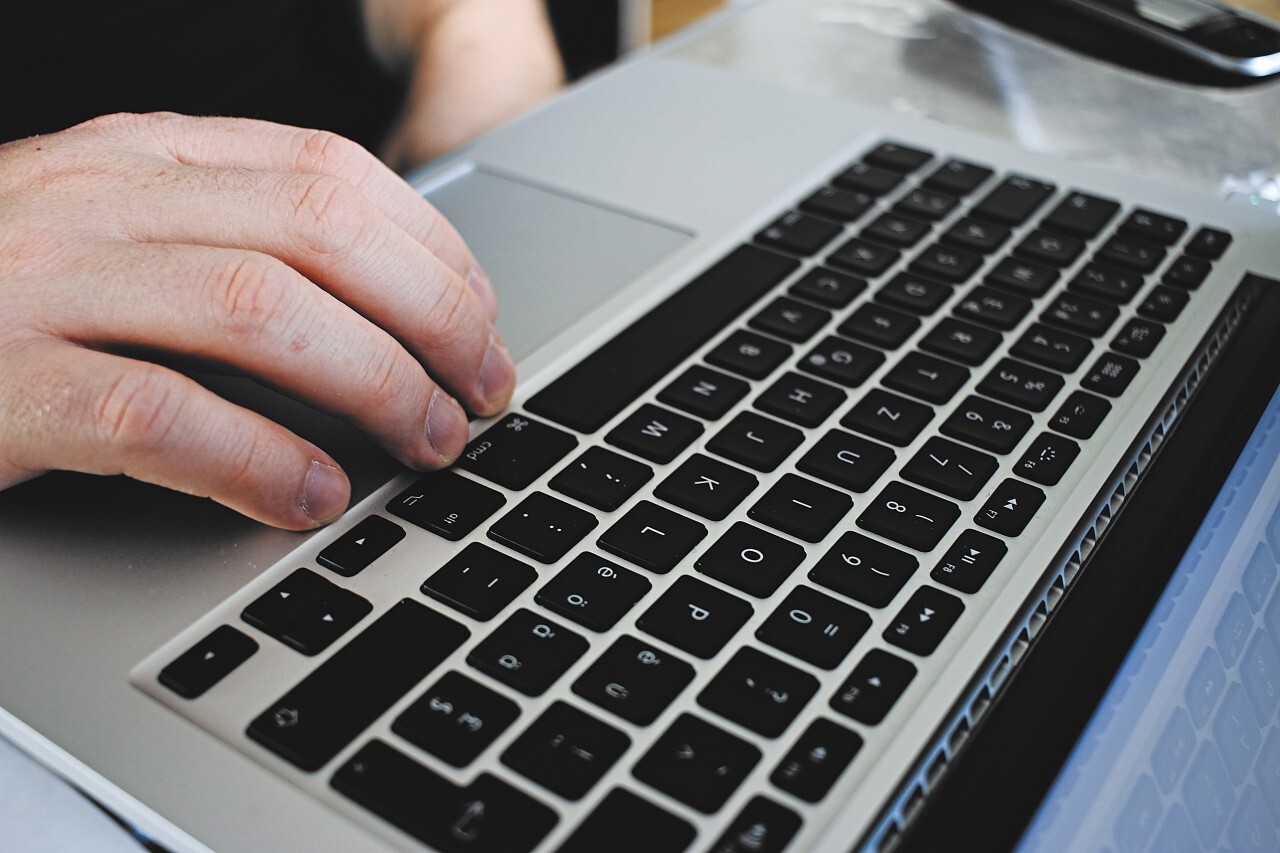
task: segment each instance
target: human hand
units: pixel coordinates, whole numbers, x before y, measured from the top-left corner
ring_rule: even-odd
[[[353,422],[410,467],[435,468],[452,462],[466,445],[468,426],[463,406],[480,415],[496,414],[510,399],[516,371],[492,323],[497,312],[492,287],[456,231],[406,184],[361,147],[331,134],[242,119],[199,119],[167,114],[107,116],[62,132],[0,145],[0,438],[0,489],[53,469],[128,476],[211,498],[268,524],[293,529],[312,528],[336,518],[349,502],[350,483],[330,455],[268,419],[224,400],[175,370],[138,355],[191,358],[235,370]]]

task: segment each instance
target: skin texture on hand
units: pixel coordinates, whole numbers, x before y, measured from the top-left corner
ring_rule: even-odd
[[[227,402],[161,362],[172,356],[237,371],[355,423],[412,468],[436,468],[454,461],[468,439],[465,409],[484,416],[500,411],[510,399],[516,371],[493,325],[497,304],[483,272],[455,230],[403,181],[364,149],[336,135],[255,121],[153,114],[107,116],[62,132],[0,145],[0,445],[0,489],[52,469],[124,475],[213,499],[265,523],[302,530],[333,520],[347,505],[351,487],[331,456],[270,420]]]

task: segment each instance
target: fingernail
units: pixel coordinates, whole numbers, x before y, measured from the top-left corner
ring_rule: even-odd
[[[509,399],[516,380],[516,369],[504,342],[496,334],[491,334],[485,354],[482,360],[479,376],[480,394],[492,409],[487,414],[504,406]]]
[[[336,468],[318,461],[313,461],[307,475],[299,500],[299,508],[318,526],[326,524],[336,519],[346,509],[350,496],[350,485],[344,474]]]
[[[462,452],[468,438],[468,421],[465,413],[457,402],[437,388],[432,395],[427,414],[425,429],[427,440],[445,465],[450,463]]]
[[[466,277],[466,283],[481,300],[484,305],[490,321],[493,322],[497,318],[498,304],[497,297],[489,277],[478,267],[471,267]]]

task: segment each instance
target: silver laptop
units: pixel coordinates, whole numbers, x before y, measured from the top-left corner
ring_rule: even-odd
[[[457,469],[425,476],[400,471],[344,426],[249,386],[219,379],[218,390],[267,411],[335,453],[363,496],[344,519],[310,537],[262,529],[208,503],[123,481],[53,474],[0,495],[0,731],[160,844],[171,849],[435,849],[447,851],[887,850],[901,834],[1080,572],[1109,521],[1141,478],[1266,279],[1280,275],[1280,219],[1209,194],[995,141],[988,135],[834,97],[805,63],[839,48],[846,31],[829,9],[874,6],[782,0],[750,6],[595,79],[414,180],[459,226],[499,285],[503,332],[519,359],[521,386],[508,414],[478,424]],[[720,61],[746,33],[770,35],[770,74]],[[967,21],[940,3],[909,7]]]

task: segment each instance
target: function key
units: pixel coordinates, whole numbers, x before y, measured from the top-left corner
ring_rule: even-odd
[[[920,253],[912,263],[911,268],[916,272],[953,283],[960,283],[969,280],[983,264],[984,260],[982,256],[943,244],[936,244]]]
[[[228,625],[221,625],[161,670],[157,677],[161,684],[186,699],[194,699],[202,695],[255,653],[259,647],[255,641],[243,633]]]
[[[793,341],[802,342],[807,340],[830,321],[832,315],[826,311],[786,297],[779,297],[750,319],[749,324],[756,329]]]
[[[924,184],[930,188],[960,196],[967,195],[994,174],[991,169],[956,159],[952,159],[943,164],[925,179]]]
[[[745,601],[695,578],[682,576],[640,617],[637,624],[642,630],[700,658],[709,659],[719,652],[730,638],[743,626],[753,613],[752,606]]]
[[[707,444],[707,449],[716,454],[763,472],[772,471],[802,443],[805,434],[795,428],[751,412],[741,412]]]
[[[1015,467],[1013,472],[1025,478],[1044,485],[1052,486],[1059,482],[1080,452],[1079,445],[1067,438],[1053,433],[1042,433],[1030,445]]]
[[[942,425],[941,430],[944,434],[960,439],[983,449],[1002,454],[1010,452],[1018,443],[1032,425],[1031,415],[972,395],[964,401]]]
[[[794,254],[807,256],[815,253],[841,233],[841,226],[828,221],[796,212],[788,212],[755,236],[756,242]]]
[[[901,254],[896,250],[858,238],[854,238],[847,242],[827,258],[827,263],[847,270],[855,274],[869,278],[877,277],[899,260]]]
[[[964,604],[958,597],[925,585],[914,593],[883,634],[887,642],[918,655],[927,656],[935,650],[963,612]]]
[[[842,488],[857,492],[865,492],[873,485],[895,460],[895,453],[888,448],[841,430],[830,430],[797,463],[798,469]]]
[[[389,503],[386,510],[394,515],[452,541],[458,541],[467,535],[506,503],[506,497],[495,490],[462,476],[450,469],[425,475]]]
[[[842,222],[851,222],[857,219],[874,204],[874,199],[864,194],[828,186],[823,186],[799,204],[799,208],[809,213]]]
[[[770,777],[770,781],[778,788],[808,802],[815,803],[822,800],[859,751],[863,742],[858,735],[825,719],[819,719],[814,721],[785,755]]]
[[[1072,372],[1080,365],[1093,347],[1093,343],[1086,338],[1036,322],[1019,339],[1010,350],[1013,355],[1062,372]]]
[[[1053,211],[1041,222],[1043,228],[1087,238],[1095,237],[1120,209],[1119,203],[1079,192],[1072,192],[1055,207]]]
[[[1138,308],[1138,313],[1146,317],[1165,323],[1174,322],[1190,299],[1186,292],[1158,284]]]
[[[956,306],[954,313],[962,318],[972,320],[1002,330],[1009,330],[1016,326],[1031,308],[1031,301],[1023,297],[1002,292],[989,287],[980,285],[973,288],[965,298]]]
[[[913,172],[932,159],[932,155],[928,152],[896,143],[888,142],[881,144],[866,154],[864,159],[878,166],[904,174]]]
[[[792,349],[789,345],[743,330],[737,330],[708,353],[706,357],[708,362],[752,379],[763,379],[791,355]]]
[[[789,372],[780,377],[753,402],[755,408],[801,426],[815,427],[823,423],[847,398],[844,391],[801,374]]]
[[[321,551],[316,562],[340,575],[350,577],[360,572],[405,537],[404,529],[390,521],[379,516],[369,516]]]
[[[771,595],[805,558],[806,554],[802,546],[744,522],[737,522],[695,562],[695,570],[762,599]]]
[[[1150,356],[1164,335],[1165,327],[1154,321],[1138,318],[1133,318],[1127,322],[1120,333],[1111,343],[1111,347],[1119,352],[1143,358]]]
[[[1076,332],[1092,337],[1097,337],[1104,333],[1119,316],[1119,310],[1116,306],[1071,293],[1063,293],[1054,299],[1041,317],[1044,322],[1072,332]]]
[[[866,163],[857,163],[835,176],[831,181],[839,187],[854,192],[876,197],[886,194],[900,184],[903,178],[901,173]]]
[[[1110,397],[1118,397],[1129,385],[1139,369],[1139,363],[1133,359],[1112,353],[1105,353],[1081,381],[1083,387]]]
[[[569,433],[517,414],[510,414],[472,441],[458,460],[458,466],[499,485],[515,490],[525,489],[577,446],[577,440]]]
[[[1205,260],[1187,256],[1183,256],[1174,261],[1165,272],[1162,280],[1166,284],[1190,290],[1199,287],[1207,277],[1211,270],[1211,264]]]
[[[538,603],[594,631],[605,631],[617,623],[651,588],[650,582],[639,574],[589,553],[582,553],[577,556],[538,592],[536,599]]]
[[[972,499],[998,468],[998,461],[993,457],[970,448],[942,438],[932,437],[901,471],[904,478],[936,490],[946,495],[964,500]]]
[[[709,814],[719,809],[761,759],[761,753],[756,747],[692,715],[683,714],[675,721],[636,765],[633,771],[636,778],[698,811]],[[597,849],[612,849],[614,843]]]
[[[629,415],[606,436],[606,442],[654,462],[669,463],[703,432],[702,424],[692,419],[651,404],[645,404]]]
[[[921,325],[920,319],[891,309],[867,303],[859,307],[838,329],[839,334],[849,337],[886,349],[894,349],[906,341]]]
[[[1218,260],[1232,241],[1231,235],[1224,231],[1205,227],[1198,230],[1186,245],[1186,252],[1193,256],[1211,261]]]
[[[1069,284],[1070,289],[1119,304],[1127,304],[1143,286],[1144,278],[1138,274],[1090,263]]]
[[[585,796],[601,777],[629,748],[631,741],[623,732],[561,701],[556,701],[501,754],[502,762],[526,777],[567,799],[576,801]]]
[[[659,807],[621,788],[614,788],[586,819],[558,849],[556,853],[598,853],[603,850],[621,850],[620,839],[643,839],[643,847],[646,853],[683,853],[694,840],[696,832],[692,825]]]
[[[1031,411],[1043,411],[1065,384],[1061,375],[1007,358],[1001,360],[976,388],[980,393]]]
[[[854,645],[871,626],[871,618],[864,612],[805,586],[797,586],[758,630],[755,636],[770,645],[807,662],[828,670],[839,665]]]
[[[809,542],[820,542],[853,507],[853,500],[846,494],[790,473],[783,476],[749,511],[749,517],[770,527]]]
[[[954,289],[949,285],[935,282],[911,273],[899,273],[876,293],[876,299],[902,309],[921,315],[927,315],[933,313],[954,294]]]
[[[622,636],[584,672],[573,685],[573,692],[628,721],[641,725],[649,725],[668,707],[693,678],[695,670],[688,663],[639,639],[629,636]]]
[[[604,448],[590,446],[581,456],[555,476],[549,484],[552,489],[599,509],[606,510],[618,509],[637,489],[653,477],[653,470],[646,465]]]
[[[872,649],[857,666],[832,699],[829,705],[836,711],[866,725],[876,725],[882,721],[916,675],[916,667],[907,661],[880,649]]]
[[[924,222],[894,213],[886,213],[873,220],[862,232],[864,237],[899,248],[906,248],[914,245],[931,231],[931,226]]]
[[[907,216],[935,222],[947,216],[959,204],[959,199],[952,195],[925,188],[916,188],[907,193],[895,206],[895,210]]]
[[[1050,422],[1053,429],[1079,439],[1086,439],[1092,436],[1111,409],[1111,404],[1107,400],[1082,391],[1076,391],[1069,396]]]
[[[727,413],[749,390],[749,385],[741,380],[699,365],[693,365],[657,395],[660,401],[704,419],[718,419]]]
[[[710,853],[782,853],[803,824],[801,818],[792,811],[761,796],[755,796],[747,804],[710,849]]]
[[[1187,228],[1187,223],[1179,219],[1145,210],[1139,209],[1132,212],[1121,225],[1120,230],[1139,239],[1169,247],[1178,241]]]
[[[475,647],[467,657],[468,664],[526,695],[539,697],[588,649],[588,642],[576,633],[529,610],[522,609],[517,611]]]
[[[832,308],[843,308],[866,289],[867,285],[862,279],[818,267],[809,271],[790,287],[789,294]]]
[[[1012,233],[1009,228],[997,224],[966,218],[957,223],[942,235],[941,241],[983,254],[991,254],[1008,240]]]
[[[489,529],[488,537],[543,563],[554,563],[561,558],[589,532],[597,526],[598,521],[594,514],[544,493],[534,492]]]
[[[492,619],[537,578],[537,573],[531,566],[481,543],[471,543],[427,579],[420,588],[424,594],[443,602],[465,614],[481,621]]]
[[[1108,239],[1096,255],[1099,260],[1144,273],[1153,272],[1165,258],[1166,250],[1162,247],[1123,235],[1118,235]]]
[[[858,526],[919,551],[927,552],[933,549],[960,515],[959,507],[952,502],[899,482],[891,482],[857,520]]]
[[[978,525],[1006,536],[1015,537],[1023,532],[1045,501],[1045,494],[1041,489],[1017,479],[1009,478],[998,485],[974,518]]]
[[[985,279],[987,283],[1011,292],[1033,297],[1043,295],[1058,280],[1060,273],[1054,268],[1014,258],[1007,258],[1000,261],[988,274]]]
[[[969,365],[978,365],[984,362],[1004,339],[1000,333],[953,318],[944,318],[920,342],[921,348]]]
[[[847,387],[855,387],[862,384],[887,359],[882,352],[831,335],[825,339],[796,364],[799,369]]]
[[[391,726],[394,732],[425,751],[455,767],[465,767],[477,758],[521,714],[517,704],[494,691],[457,672],[449,672],[403,712]]]
[[[964,367],[918,352],[912,352],[905,355],[896,366],[883,377],[882,382],[886,386],[929,402],[941,404],[946,402],[969,380],[969,371]]]
[[[698,696],[698,703],[727,719],[766,737],[776,737],[782,733],[817,691],[819,683],[815,677],[753,648],[741,648],[726,664]]]
[[[759,484],[757,478],[749,473],[702,454],[692,454],[655,489],[656,497],[708,519],[722,520]]]
[[[971,212],[973,216],[1007,225],[1018,225],[1025,221],[1054,191],[1054,185],[1019,176],[1008,177],[986,196]]]
[[[859,533],[849,532],[842,535],[837,543],[809,573],[810,579],[829,589],[874,607],[884,607],[892,600],[920,565],[915,557],[894,547]]]
[[[1041,230],[1037,230],[1028,235],[1013,251],[1020,256],[1057,267],[1065,267],[1071,265],[1084,251],[1084,242],[1077,238]]]
[[[640,501],[610,527],[598,540],[600,547],[655,573],[669,573],[707,534],[707,529],[696,521],[648,501]]]
[[[958,537],[929,576],[937,582],[966,593],[977,593],[1007,552],[1007,546],[1000,540],[976,530],[966,530]]]
[[[907,446],[933,417],[933,410],[927,406],[878,389],[869,390],[841,421],[842,425],[897,446]]]

